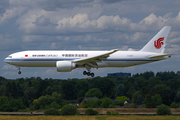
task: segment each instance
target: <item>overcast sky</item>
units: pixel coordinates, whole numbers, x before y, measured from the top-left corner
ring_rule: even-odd
[[[4,58],[13,53],[26,50],[109,50],[117,48],[123,50],[139,50],[164,26],[168,25],[172,26],[168,39],[165,52],[173,54],[171,59],[158,62],[125,68],[110,68],[92,69],[96,76],[105,76],[109,73],[118,72],[129,72],[133,74],[148,71],[152,71],[156,73],[158,71],[173,71],[175,72],[180,71],[180,54],[180,0],[0,0],[0,71],[0,75],[7,78],[34,77],[39,76],[43,78],[58,78],[62,79],[75,78],[86,78],[81,73],[86,69],[77,69],[67,73],[58,73],[55,68],[21,68],[22,75],[17,75],[18,69],[5,63],[4,62]]]

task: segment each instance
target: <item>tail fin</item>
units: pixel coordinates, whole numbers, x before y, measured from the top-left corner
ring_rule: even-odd
[[[164,48],[166,44],[165,44],[169,33],[171,28],[170,26],[166,26],[164,27],[150,40],[140,51],[148,52],[163,53],[164,53]]]

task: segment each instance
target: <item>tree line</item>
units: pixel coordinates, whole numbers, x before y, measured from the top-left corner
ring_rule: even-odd
[[[159,105],[163,104],[174,107],[179,107],[180,99],[180,72],[175,73],[174,71],[168,72],[159,72],[155,73],[151,71],[147,72],[141,73],[136,74],[131,77],[117,77],[113,76],[101,77],[97,77],[89,79],[67,79],[65,80],[61,79],[57,79],[47,78],[43,79],[39,77],[22,78],[14,79],[7,79],[1,76],[0,79],[0,111],[18,111],[25,110],[27,107],[33,110],[52,108],[56,108],[59,109],[68,104],[70,100],[74,100],[79,103],[86,97],[96,97],[99,99],[88,100],[83,103],[80,107],[92,108],[95,107],[114,107],[117,105],[127,107],[137,107],[140,105],[141,107],[152,108],[156,107]],[[124,101],[126,101],[131,99],[132,103],[124,105]],[[115,99],[115,102],[112,102],[112,99]]]

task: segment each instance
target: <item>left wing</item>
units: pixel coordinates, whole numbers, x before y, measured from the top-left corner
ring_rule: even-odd
[[[94,56],[85,58],[73,60],[72,62],[77,64],[80,65],[88,65],[88,67],[91,67],[89,68],[94,67],[98,68],[97,62],[101,62],[103,60],[107,58],[112,54],[120,50],[121,49],[113,49],[113,50],[106,52],[106,53]]]

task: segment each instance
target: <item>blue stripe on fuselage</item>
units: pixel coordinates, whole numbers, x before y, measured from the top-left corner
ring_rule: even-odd
[[[6,59],[3,61],[71,61],[76,59],[80,59],[81,58],[67,59],[59,59],[55,58],[57,59]],[[102,61],[157,61],[159,60],[145,59],[122,59],[118,58],[120,59],[105,59]]]
[[[75,59],[6,59],[3,61],[70,61]]]

